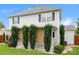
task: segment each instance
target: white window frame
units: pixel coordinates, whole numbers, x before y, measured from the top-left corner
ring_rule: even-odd
[[[12,23],[15,24],[19,24],[20,23],[20,19],[17,18],[19,17],[15,17],[14,16],[13,21]]]

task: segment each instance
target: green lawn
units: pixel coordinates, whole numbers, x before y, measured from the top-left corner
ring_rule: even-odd
[[[64,54],[65,55],[79,55],[79,47],[75,48],[73,48],[73,50]]]
[[[48,55],[48,53],[40,51],[34,50],[28,50],[16,49],[10,48],[6,46],[8,45],[0,45],[0,55]]]
[[[34,50],[26,50],[18,49],[7,47],[7,45],[0,45],[0,55],[53,55],[45,52]],[[63,54],[59,54],[60,55],[79,55],[79,48],[73,48],[73,50],[69,52]],[[59,55],[57,54],[55,54],[55,55]]]

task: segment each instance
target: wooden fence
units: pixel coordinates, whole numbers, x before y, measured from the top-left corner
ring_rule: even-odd
[[[74,39],[74,43],[75,45],[79,45],[79,35],[75,35]]]
[[[3,35],[0,35],[0,43],[2,43],[4,38]],[[6,41],[8,41],[9,40],[9,36],[8,35],[4,36],[6,37]]]

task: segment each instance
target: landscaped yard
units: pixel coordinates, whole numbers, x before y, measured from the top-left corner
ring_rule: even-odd
[[[41,52],[43,51],[32,50],[28,50],[16,49],[7,47],[7,45],[2,45],[1,43],[0,48],[0,55],[48,55],[50,53]]]
[[[53,55],[45,52],[34,50],[29,50],[25,49],[27,50],[18,49],[7,47],[7,45],[4,45],[0,44],[0,55]],[[67,53],[66,53],[62,54],[64,53],[60,54],[60,55],[79,55],[79,47],[75,48],[73,48],[73,50]],[[59,55],[59,54],[55,54],[58,55]]]
[[[79,55],[79,47],[75,48],[73,48],[73,50],[69,52],[65,53],[65,55]]]

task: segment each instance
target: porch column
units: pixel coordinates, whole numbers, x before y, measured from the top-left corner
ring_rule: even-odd
[[[50,52],[53,52],[54,50],[53,39],[52,37],[51,43]]]
[[[54,41],[53,43],[54,40],[52,36],[54,35],[51,33],[51,43],[50,52],[53,52],[54,50]],[[53,30],[52,31],[53,33]]]

